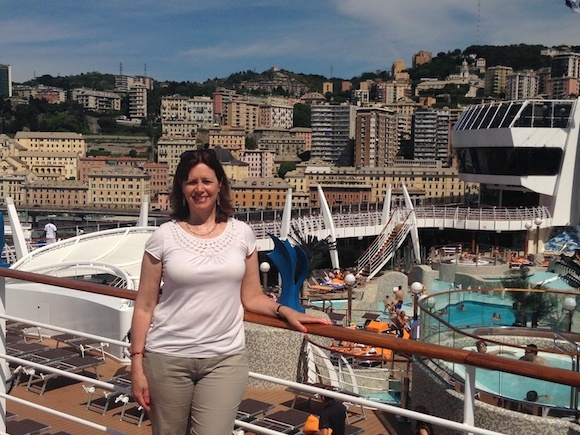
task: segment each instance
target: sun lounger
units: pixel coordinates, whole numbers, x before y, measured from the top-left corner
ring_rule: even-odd
[[[343,325],[344,327],[344,320],[346,316],[345,314],[344,314],[332,312],[330,313],[328,313],[328,315],[333,324],[338,325]]]
[[[239,406],[237,413],[236,420],[249,421],[256,419],[259,415],[265,415],[267,411],[268,411],[274,407],[274,405],[269,403],[264,402],[249,398],[245,398],[247,399],[242,400]]]
[[[21,420],[17,420],[9,421],[6,424],[6,430],[8,434],[13,435],[32,435],[41,434],[49,430],[51,426],[29,419],[25,419]]]
[[[134,403],[132,397],[128,394],[121,394],[115,398],[115,403],[122,402],[123,404],[122,410],[120,416],[120,420],[130,422],[140,427],[142,423],[145,419],[147,417],[146,412],[142,407],[137,405],[130,407],[128,407],[129,404]]]
[[[294,433],[303,427],[309,415],[309,413],[293,409],[289,409],[287,410],[274,412],[252,422],[252,424],[265,428],[276,430],[283,433]]]
[[[20,358],[24,355],[45,351],[51,348],[43,344],[36,342],[27,343],[29,342],[24,342],[22,343],[17,343],[11,344],[6,346],[6,351],[7,355]]]
[[[78,353],[65,349],[48,349],[43,351],[20,356],[21,359],[38,364],[46,364],[76,356],[78,356]],[[30,375],[36,371],[33,369],[22,365],[15,368],[13,374],[15,378],[14,386],[20,385],[19,384],[23,374]]]
[[[345,428],[345,435],[356,435],[360,433],[364,432],[364,429],[356,426],[350,425],[346,425]]]
[[[94,369],[96,378],[98,377],[97,367],[105,362],[99,358],[76,356],[58,361],[47,363],[46,366],[72,373],[78,373],[90,369]],[[59,376],[59,374],[48,372],[44,373],[40,371],[32,370],[30,376],[26,389],[42,395],[45,391],[49,380]],[[42,382],[32,383],[37,379]]]
[[[124,391],[118,391],[102,390],[102,396],[98,398],[93,398],[96,392],[96,387],[92,385],[87,386],[83,385],[83,389],[90,395],[86,405],[86,409],[101,413],[103,416],[107,412],[113,400],[118,396],[124,393],[129,395],[131,387],[131,372],[126,372],[103,381],[118,386],[124,389]]]
[[[42,341],[42,336],[40,331],[40,327],[23,322],[7,321],[6,326],[6,332],[22,337],[25,342],[37,342]]]
[[[97,340],[85,337],[79,336],[72,334],[64,333],[50,337],[57,341],[57,349],[60,343],[64,343],[79,350],[82,356],[86,356],[86,351],[97,351],[100,355],[103,360],[105,359],[104,347],[108,346],[108,343],[104,343]]]

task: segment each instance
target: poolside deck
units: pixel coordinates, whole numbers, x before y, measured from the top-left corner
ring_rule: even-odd
[[[120,420],[121,406],[112,402],[111,407],[104,415],[85,409],[89,395],[82,388],[83,383],[61,377],[57,377],[49,382],[46,392],[41,396],[34,392],[26,391],[26,382],[20,384],[12,390],[10,395],[55,409],[64,413],[94,422],[115,431],[129,435],[146,435],[151,434],[150,422],[146,419],[140,427],[133,423]],[[80,424],[9,400],[6,407],[9,412],[17,415],[18,420],[29,418],[51,427],[45,434],[54,434],[60,431],[71,434],[79,434],[88,435],[101,433],[101,431]],[[365,434],[380,435],[411,434],[411,425],[398,422],[394,415],[387,415],[386,413],[367,410],[366,419],[358,421],[353,424],[363,429]],[[283,389],[264,389],[248,388],[244,396],[276,405],[270,412],[287,409],[291,406],[294,394]],[[125,372],[131,368],[126,365],[120,364],[108,358],[106,364],[99,366],[99,374],[101,379],[107,379],[117,374]],[[305,411],[315,413],[319,412],[321,403],[316,400],[299,402],[295,408]]]

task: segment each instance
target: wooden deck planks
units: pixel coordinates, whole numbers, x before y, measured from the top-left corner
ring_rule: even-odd
[[[140,427],[128,422],[120,421],[121,407],[116,407],[112,403],[112,408],[104,415],[85,409],[88,398],[88,394],[82,389],[82,383],[59,377],[51,380],[46,391],[43,396],[27,391],[24,383],[14,388],[11,395],[56,409],[62,412],[92,421],[128,435],[151,435],[150,421],[146,420]],[[51,426],[50,434],[62,431],[74,434],[92,435],[102,433],[96,429],[89,428],[85,426],[14,402],[8,401],[7,407],[8,411],[18,414],[19,419],[29,418]],[[385,434],[399,434],[410,433],[410,425],[398,425],[393,416],[387,416],[383,413],[367,410],[367,420],[358,421],[353,425],[364,428],[364,433],[372,435]],[[270,412],[286,409],[291,405],[294,395],[283,388],[277,389],[264,389],[248,388],[244,396],[276,405]],[[128,369],[127,366],[108,360],[106,364],[99,367],[99,373],[103,380]],[[315,413],[319,412],[321,404],[318,400],[312,400],[308,409],[306,401],[299,402],[296,408],[305,411]]]

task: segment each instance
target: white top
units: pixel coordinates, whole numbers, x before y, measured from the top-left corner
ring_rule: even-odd
[[[44,228],[46,238],[51,239],[52,239],[56,238],[56,234],[57,228],[53,223],[50,222],[46,224]]]
[[[230,218],[224,231],[215,238],[207,239],[198,238],[181,228],[175,220],[162,224],[147,241],[145,251],[162,261],[162,290],[159,301],[153,313],[152,324],[147,336],[145,350],[175,356],[205,358],[238,353],[245,348],[245,338],[243,326],[243,307],[241,301],[241,284],[245,271],[245,260],[256,248],[256,238],[251,228],[243,222]]]

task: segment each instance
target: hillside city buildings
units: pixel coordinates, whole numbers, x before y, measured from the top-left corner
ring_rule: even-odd
[[[319,206],[318,185],[322,186],[330,206],[347,206],[364,202],[381,202],[391,186],[393,202],[401,201],[403,183],[417,204],[463,204],[478,193],[478,184],[460,181],[450,140],[450,133],[463,108],[435,107],[434,103],[449,89],[461,89],[466,98],[480,96],[485,99],[572,98],[578,95],[580,75],[580,54],[563,49],[542,53],[551,56],[551,67],[538,70],[515,71],[510,67],[500,65],[486,66],[485,59],[470,57],[463,59],[458,71],[442,80],[426,77],[412,84],[405,62],[399,59],[394,61],[388,78],[363,80],[354,87],[350,81],[327,80],[316,93],[275,67],[267,74],[241,83],[238,89],[217,88],[212,95],[198,96],[169,95],[162,97],[159,109],[161,136],[149,158],[120,156],[88,157],[87,153],[95,138],[74,133],[18,132],[13,138],[0,134],[0,201],[11,196],[18,207],[116,209],[137,210],[144,196],[149,196],[152,209],[168,210],[168,197],[175,169],[183,151],[204,146],[214,149],[231,180],[232,198],[238,210],[278,209],[284,206],[286,192],[292,188],[295,207]],[[147,98],[155,83],[151,77],[119,75],[115,79],[115,88],[107,91],[79,88],[67,92],[58,88],[12,84],[10,65],[0,65],[0,95],[14,104],[26,104],[30,98],[41,98],[55,104],[72,99],[91,112],[118,114],[125,98],[129,105],[127,115],[118,122],[139,123],[147,117]],[[295,106],[299,103],[310,110],[311,127],[294,127]],[[421,51],[412,57],[413,68],[431,62],[432,53]],[[248,89],[266,91],[281,89],[289,96],[255,96],[247,94]],[[335,92],[351,93],[350,101],[339,103],[332,100]],[[285,173],[284,178],[278,176],[280,169]]]

